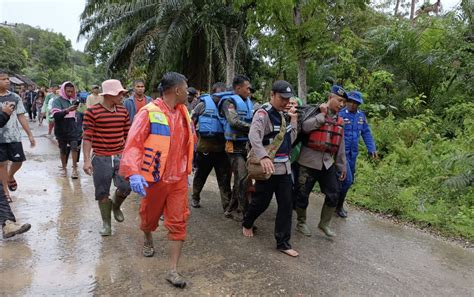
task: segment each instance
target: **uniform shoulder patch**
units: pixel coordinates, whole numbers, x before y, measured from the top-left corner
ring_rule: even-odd
[[[267,117],[267,112],[263,109],[259,109],[257,112],[257,116],[261,118],[265,117],[266,115]]]

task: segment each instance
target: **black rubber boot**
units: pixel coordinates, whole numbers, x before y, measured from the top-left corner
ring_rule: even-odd
[[[123,213],[120,208],[122,204],[125,200],[127,196],[123,196],[120,192],[116,190],[113,197],[112,202],[112,208],[115,220],[118,222],[122,222],[124,221],[124,217]]]
[[[344,203],[347,193],[348,192],[342,192],[339,197],[338,203],[336,209],[336,213],[339,217],[344,218],[348,217],[347,216],[347,211],[343,208]]]

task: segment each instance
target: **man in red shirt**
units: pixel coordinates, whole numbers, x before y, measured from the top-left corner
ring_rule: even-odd
[[[138,79],[133,82],[133,95],[124,101],[124,105],[127,109],[129,113],[130,118],[130,122],[133,123],[134,118],[137,112],[144,106],[152,101],[151,97],[145,95],[145,83],[143,79]]]
[[[182,74],[171,72],[165,74],[160,82],[162,96],[140,110],[137,114],[130,130],[130,135],[125,146],[120,169],[120,173],[129,179],[133,191],[144,197],[141,201],[140,213],[141,223],[140,228],[144,233],[145,240],[143,250],[143,255],[151,258],[154,254],[152,232],[156,230],[160,217],[164,213],[165,220],[164,224],[169,232],[168,237],[170,241],[170,269],[166,278],[174,286],[184,288],[187,283],[177,271],[177,266],[186,234],[186,227],[190,211],[188,207],[188,187],[187,176],[191,173],[194,148],[197,139],[187,109],[184,104],[187,98],[187,86],[186,79]]]
[[[120,103],[126,90],[122,86],[120,81],[111,79],[103,82],[102,87],[104,100],[100,103],[94,105],[86,110],[83,121],[84,133],[83,155],[84,153],[84,170],[86,174],[93,176],[95,191],[95,197],[98,201],[103,223],[103,227],[100,233],[103,237],[111,235],[111,212],[113,211],[115,220],[119,222],[125,221],[123,215],[120,209],[121,205],[130,192],[130,185],[123,177],[118,174],[121,156],[123,150],[130,126],[129,116],[127,110]],[[110,188],[112,181],[117,188],[113,197],[113,201],[109,200]]]

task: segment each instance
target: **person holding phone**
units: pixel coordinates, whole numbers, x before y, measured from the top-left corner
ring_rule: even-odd
[[[72,180],[78,178],[77,164],[79,151],[79,141],[83,130],[80,128],[76,118],[76,111],[78,107],[79,101],[76,100],[76,87],[69,81],[65,81],[60,88],[60,96],[53,101],[51,112],[55,122],[54,132],[58,142],[62,167],[65,176],[67,176],[67,170],[68,152],[70,149],[73,166],[73,170],[71,176]]]

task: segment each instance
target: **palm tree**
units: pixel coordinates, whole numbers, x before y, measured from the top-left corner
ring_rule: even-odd
[[[81,26],[79,37],[84,37],[89,39],[86,45],[86,49],[106,41],[115,43],[107,62],[107,69],[111,71],[128,66],[129,73],[133,66],[142,63],[148,63],[148,73],[152,75],[148,82],[154,87],[160,74],[166,71],[173,70],[185,73],[189,78],[191,84],[199,88],[209,85],[213,73],[215,80],[223,78],[225,71],[228,84],[234,74],[238,49],[246,45],[241,41],[245,23],[244,13],[233,7],[233,1],[203,0],[88,0],[81,16]],[[237,32],[237,37],[233,34],[231,39],[226,32]]]

